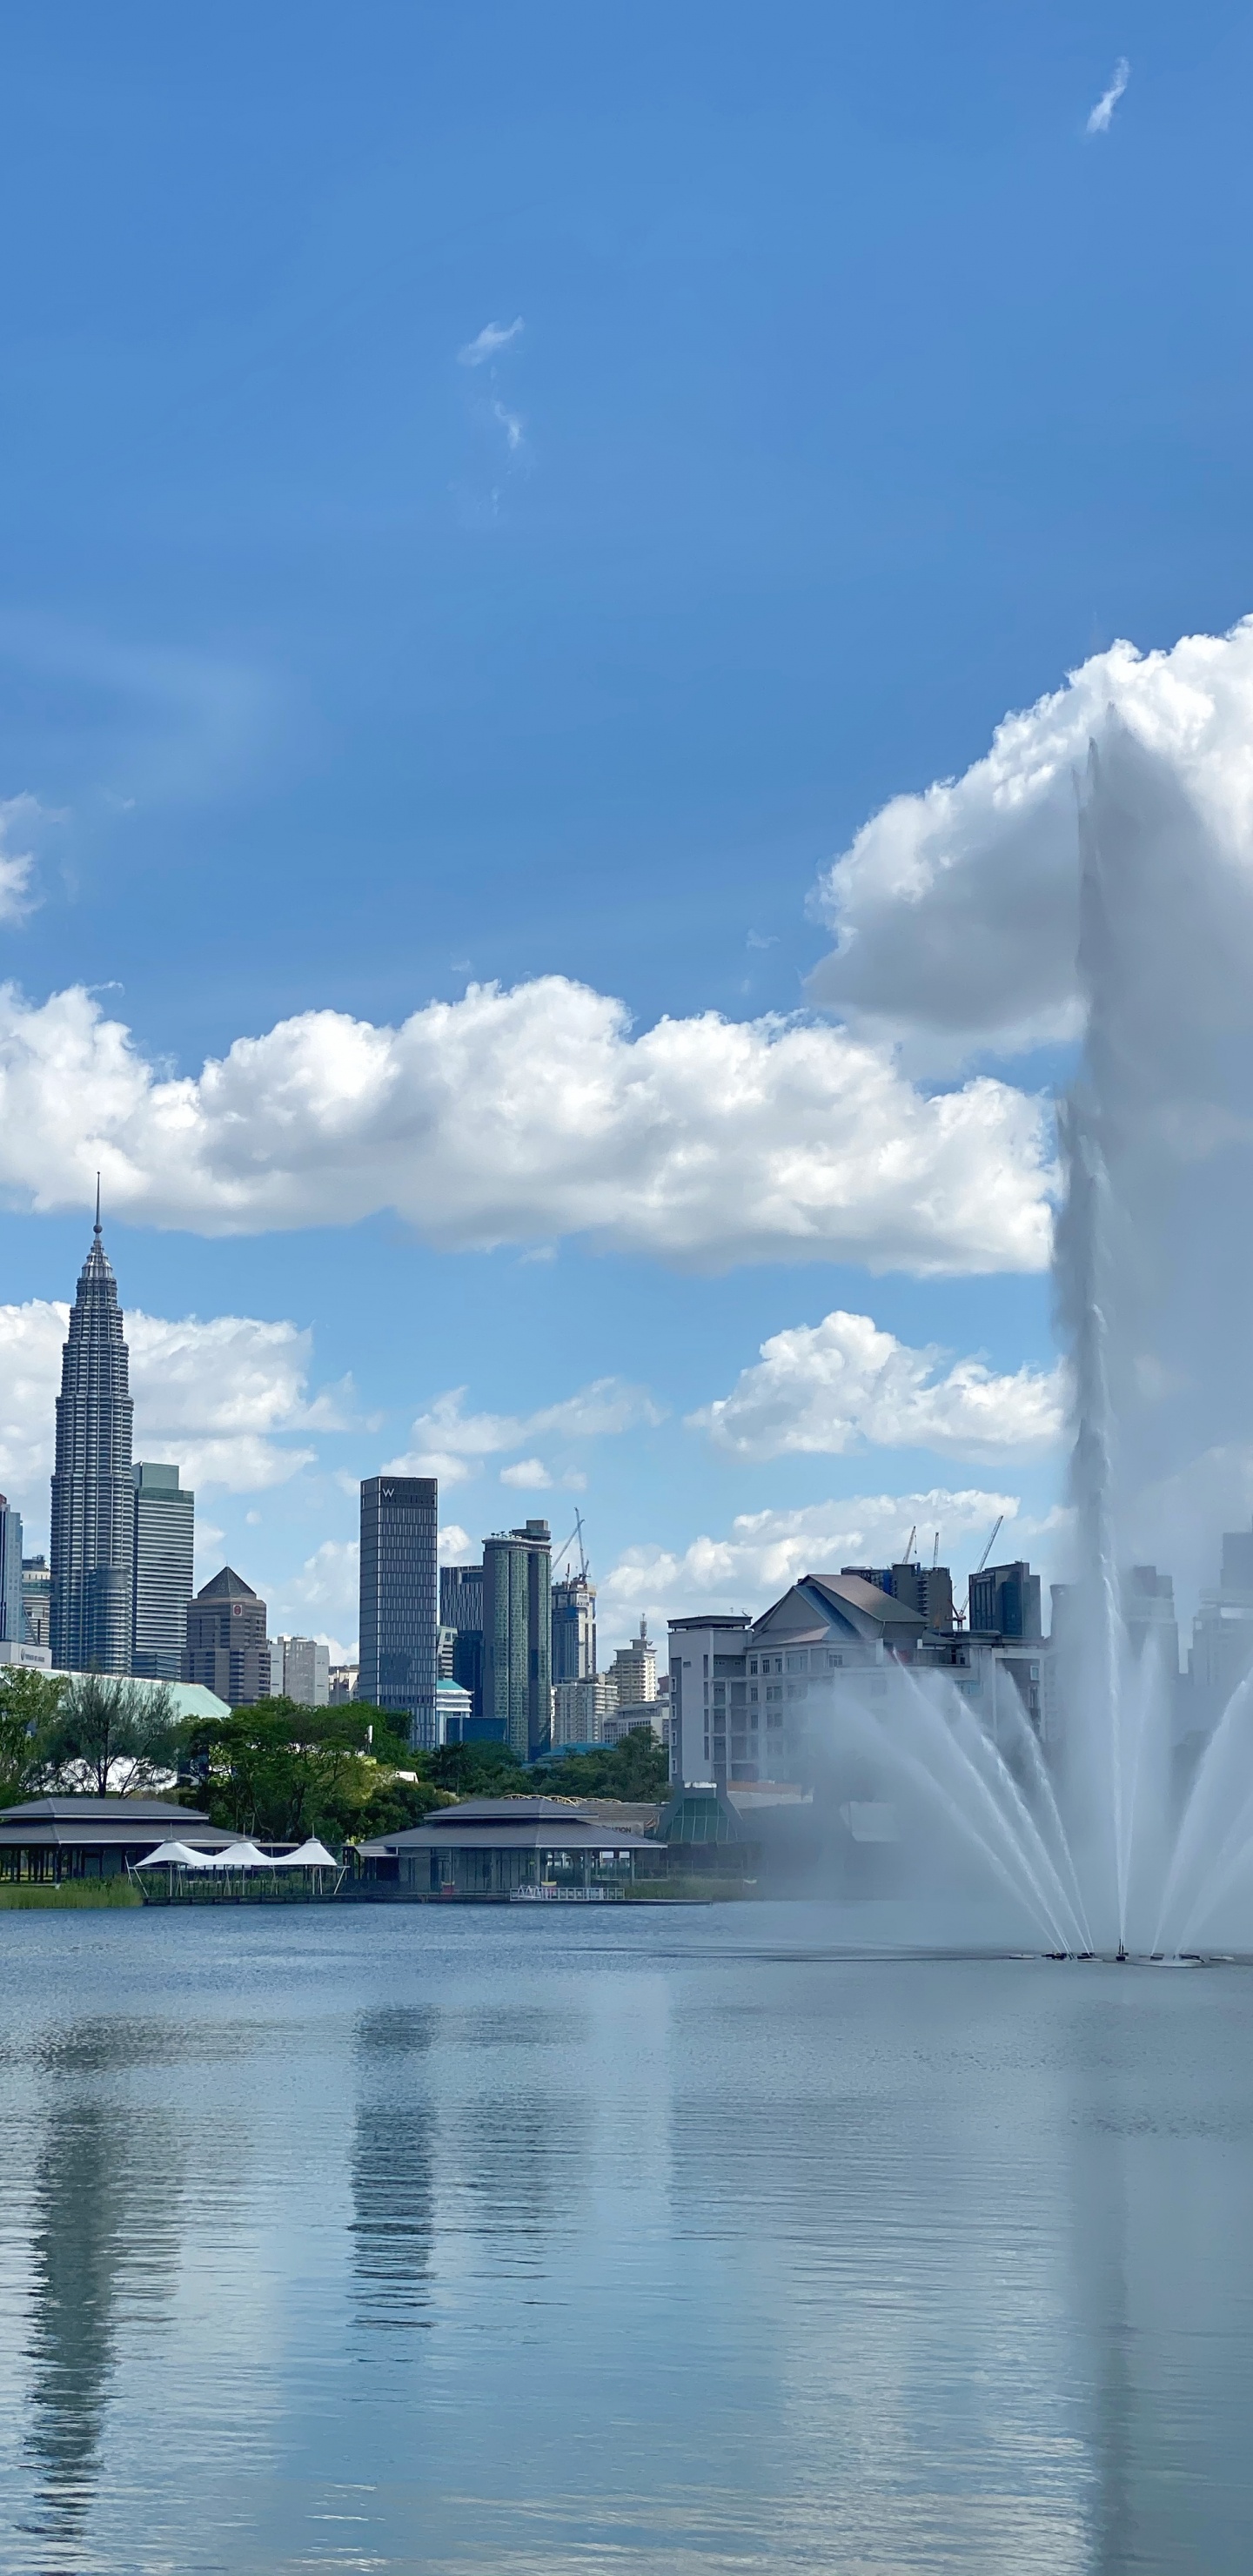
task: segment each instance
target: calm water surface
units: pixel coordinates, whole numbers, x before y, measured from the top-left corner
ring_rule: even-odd
[[[1007,1961],[850,1962],[831,1955],[850,1925],[818,1907],[650,1912],[363,1910],[1,1917],[0,2568],[27,2576],[319,2570],[502,2570],[506,2576],[643,2576],[643,2571],[987,2571],[992,2576],[1151,2568],[1246,2576],[1253,2559],[1253,1971],[1152,1972]]]

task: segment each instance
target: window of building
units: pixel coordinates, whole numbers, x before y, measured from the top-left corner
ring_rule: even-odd
[[[755,1676],[758,1670],[758,1665],[756,1657],[749,1659],[748,1668],[749,1674]]]
[[[842,1653],[829,1651],[827,1655],[827,1663],[828,1669],[843,1667],[844,1658]]]
[[[749,1687],[749,1698],[751,1702],[756,1703],[759,1696],[758,1686],[752,1683]]]
[[[806,1651],[791,1651],[786,1655],[786,1668],[789,1673],[798,1673],[805,1672],[808,1668],[808,1656]]]

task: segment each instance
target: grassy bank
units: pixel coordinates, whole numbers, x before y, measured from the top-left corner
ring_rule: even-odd
[[[140,1907],[142,1896],[124,1875],[104,1879],[72,1881],[59,1886],[17,1882],[0,1882],[0,1910],[69,1910]]]

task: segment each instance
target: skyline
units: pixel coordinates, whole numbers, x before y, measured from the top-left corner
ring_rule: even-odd
[[[314,10],[295,67],[275,36],[226,14],[202,32],[135,10],[104,49],[89,11],[0,38],[14,114],[0,650],[0,1480],[43,1545],[49,1389],[97,1162],[129,1324],[139,1454],[178,1461],[201,1500],[201,1581],[224,1557],[247,1568],[283,1627],[353,1644],[359,1479],[437,1460],[447,1558],[537,1511],[587,1520],[606,1655],[647,1615],[764,1604],[800,1572],[894,1555],[914,1521],[968,1566],[1002,1510],[1010,1550],[1059,1575],[1064,1453],[1047,1269],[1053,1153],[1047,1104],[1075,1061],[1075,768],[1111,702],[1201,805],[1219,857],[1240,827],[1241,747],[1253,718],[1243,122],[1253,37],[1235,9],[1054,12],[945,30],[915,6],[854,26],[800,5],[763,47],[752,11],[636,16],[627,53],[565,6],[435,28],[373,0],[353,64]],[[1199,1514],[1213,1534],[1253,1511],[1246,1466]]]

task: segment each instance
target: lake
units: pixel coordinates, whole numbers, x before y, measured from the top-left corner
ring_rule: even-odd
[[[290,1909],[1,1916],[0,2569],[81,2576],[427,2569],[529,2576],[704,2576],[704,2571],[980,2571],[1005,2576],[1136,2569],[1247,2576],[1253,2545],[1253,1971],[1159,1971],[1007,1959],[841,1959],[871,1914],[769,1904],[686,1909]]]

